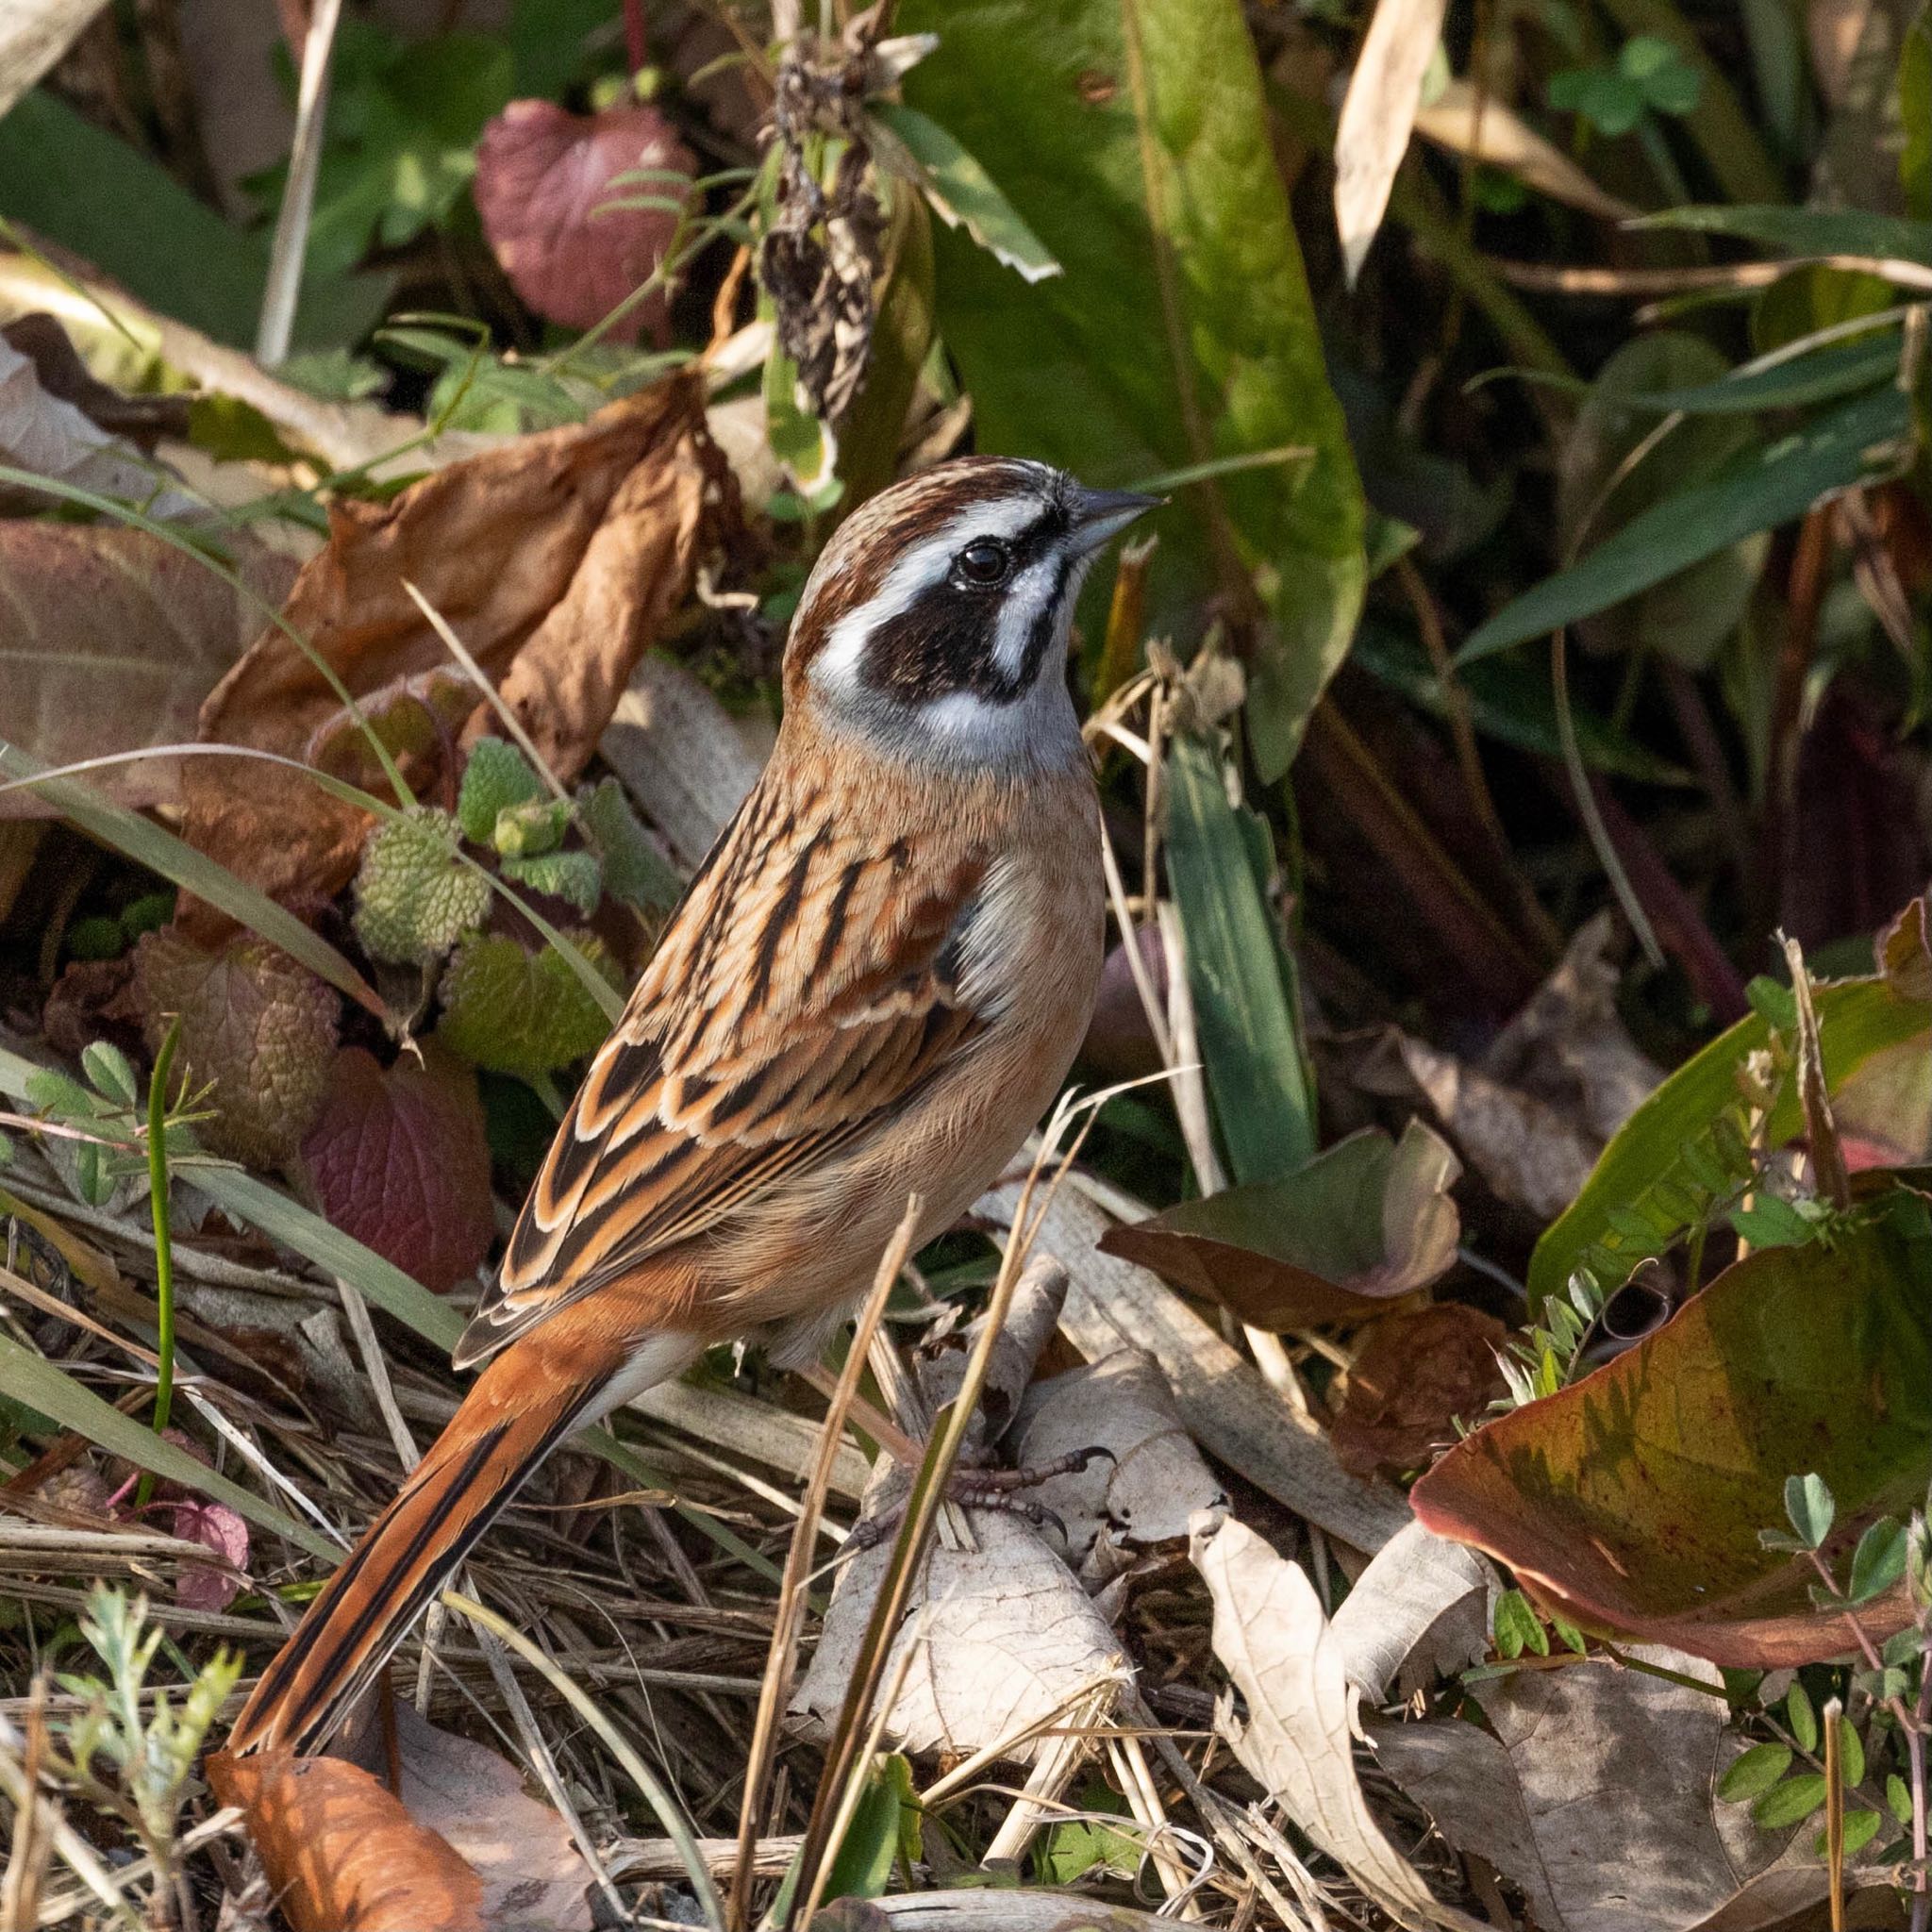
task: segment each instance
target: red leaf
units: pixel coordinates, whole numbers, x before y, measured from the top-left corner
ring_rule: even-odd
[[[235,1510],[220,1503],[194,1500],[174,1506],[172,1532],[175,1537],[203,1544],[222,1559],[221,1566],[185,1563],[176,1587],[176,1602],[188,1607],[217,1611],[225,1609],[241,1589],[242,1578],[236,1574],[245,1569],[249,1552],[249,1534],[246,1523]]]
[[[676,197],[675,183],[659,179],[612,185],[616,176],[637,170],[675,170],[689,178],[695,162],[661,112],[649,106],[619,107],[585,118],[534,98],[513,102],[485,128],[477,153],[474,193],[490,246],[524,301],[537,313],[571,328],[590,328],[644,282],[661,260],[677,220],[670,208],[609,208],[612,201]],[[608,333],[611,339],[634,341],[647,329],[660,347],[669,336],[668,300],[661,290],[636,307]]]
[[[1462,1303],[1444,1302],[1409,1313],[1392,1315],[1374,1324],[1350,1370],[1343,1407],[1332,1429],[1332,1441],[1344,1467],[1364,1477],[1384,1467],[1397,1473],[1417,1468],[1456,1440],[1455,1421],[1479,1419],[1491,1396],[1502,1393],[1504,1382],[1495,1356],[1507,1339],[1502,1323]]]
[[[475,1074],[432,1041],[425,1045],[423,1065],[405,1059],[386,1070],[364,1049],[349,1048],[337,1055],[323,1112],[302,1144],[304,1160],[323,1211],[334,1224],[364,1242],[435,1291],[443,1292],[473,1273],[487,1253],[493,1228],[489,1152]]]

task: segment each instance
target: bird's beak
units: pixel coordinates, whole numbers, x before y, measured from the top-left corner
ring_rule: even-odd
[[[1111,491],[1081,488],[1075,492],[1070,508],[1074,547],[1080,555],[1098,548],[1142,515],[1167,502],[1167,498],[1129,491]]]

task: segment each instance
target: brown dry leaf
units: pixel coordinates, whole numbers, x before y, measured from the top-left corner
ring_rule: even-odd
[[[1456,1420],[1478,1421],[1491,1398],[1504,1392],[1506,1386],[1496,1358],[1508,1335],[1502,1323],[1462,1303],[1448,1302],[1385,1318],[1372,1327],[1348,1374],[1346,1394],[1331,1434],[1343,1467],[1364,1476],[1381,1470],[1396,1474],[1428,1465],[1437,1452],[1457,1441]]]
[[[0,608],[7,611],[6,732],[8,738],[43,763],[56,764],[194,739],[199,707],[260,628],[260,608],[195,558],[143,531],[115,525],[0,520]],[[183,783],[180,759],[152,758],[90,774],[90,783],[122,804],[139,807],[173,802]],[[292,563],[237,533],[224,544],[242,580],[272,606],[285,595],[295,573]],[[44,810],[28,791],[0,795],[0,816],[25,816]]]
[[[1204,1512],[1192,1524],[1192,1558],[1214,1598],[1212,1645],[1247,1704],[1247,1723],[1238,1725],[1227,1716],[1221,1724],[1238,1757],[1294,1822],[1338,1862],[1364,1893],[1407,1932],[1441,1927],[1478,1932],[1477,1922],[1436,1901],[1420,1876],[1385,1836],[1365,1802],[1353,1760],[1352,1693],[1344,1653],[1306,1574],[1239,1522]]]
[[[1606,1141],[1663,1077],[1631,1041],[1616,1009],[1617,973],[1606,956],[1613,927],[1607,912],[1580,927],[1557,969],[1496,1038],[1479,1062],[1468,1062],[1392,1028],[1357,1070],[1357,1083],[1368,1091],[1424,1099],[1496,1195],[1547,1221],[1562,1211],[1579,1192]]]
[[[1375,1740],[1384,1768],[1434,1819],[1450,1844],[1484,1857],[1525,1893],[1541,1932],[1686,1932],[1721,1923],[1727,1932],[1754,1932],[1775,1924],[1825,1895],[1824,1873],[1807,1857],[1815,1824],[1786,1839],[1755,1827],[1743,1804],[1712,1806],[1711,1790],[1741,1743],[1725,1730],[1726,1707],[1717,1667],[1690,1655],[1659,1646],[1634,1649],[1631,1655],[1712,1687],[1710,1693],[1643,1673],[1591,1663],[1511,1674],[1474,1691],[1494,1733],[1458,1719],[1376,1728]]]
[[[205,1772],[220,1803],[241,1807],[283,1916],[297,1932],[492,1932],[484,1913],[482,1881],[443,1838],[412,1819],[403,1803],[369,1773],[335,1757],[295,1758],[285,1749],[237,1758],[223,1751],[207,1758]]]
[[[1447,0],[1379,0],[1347,88],[1336,132],[1334,204],[1347,279],[1352,287],[1377,231],[1417,114],[1424,75],[1440,39]]]
[[[684,374],[601,410],[586,424],[534,435],[433,473],[387,505],[336,504],[328,546],[301,570],[283,614],[356,695],[374,693],[448,661],[443,645],[404,586],[414,583],[500,688],[559,777],[572,779],[591,755],[634,665],[688,594],[732,496],[728,469],[705,430],[702,376]],[[187,837],[201,849],[270,893],[336,891],[352,872],[367,817],[278,769],[243,760],[207,760],[186,775]],[[280,628],[270,628],[209,697],[199,721],[203,739],[258,747],[295,758],[328,738],[341,708],[322,674]],[[411,785],[425,791],[442,774],[441,744],[404,762]],[[471,731],[488,729],[491,713],[479,704]]]
[[[481,1880],[483,1919],[505,1932],[589,1932],[594,1921],[587,1891],[592,1878],[561,1814],[527,1793],[517,1767],[486,1746],[433,1726],[400,1698],[394,1707],[402,1772],[400,1796],[416,1824],[441,1835]]]
[[[282,1750],[238,1759],[220,1752],[208,1759],[208,1774],[221,1802],[240,1806],[284,1913],[299,1932],[591,1932],[590,1874],[563,1817],[527,1793],[516,1767],[486,1746],[439,1729],[400,1700],[394,1709],[400,1795],[362,1766],[333,1756],[297,1760]],[[381,1740],[372,1725],[364,1740],[365,1755],[381,1755]]]

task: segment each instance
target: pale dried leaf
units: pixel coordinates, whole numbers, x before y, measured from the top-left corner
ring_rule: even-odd
[[[1118,1641],[1060,1557],[1024,1521],[996,1511],[970,1510],[977,1553],[936,1548],[929,1554],[886,1665],[885,1681],[891,1683],[908,1647],[912,1662],[884,1734],[889,1746],[920,1756],[942,1752],[966,1756],[1060,1709],[1078,1692],[1115,1676],[1125,1682],[1128,1665]],[[812,1662],[792,1699],[790,1714],[799,1734],[820,1740],[828,1734],[851,1679],[864,1628],[891,1554],[890,1539],[855,1557],[841,1573]],[[869,1491],[865,1514],[874,1517],[903,1502],[910,1483],[907,1473],[886,1458]],[[1014,1757],[1030,1759],[1038,1741],[1016,1748]]]
[[[400,1795],[415,1823],[436,1832],[450,1844],[481,1881],[484,1917],[491,1925],[517,1932],[590,1932],[593,1920],[588,1890],[592,1878],[562,1816],[526,1792],[517,1768],[488,1747],[432,1726],[404,1699],[396,1700],[395,1716],[402,1768]]]
[[[447,661],[444,644],[405,586],[418,586],[517,711],[554,771],[568,781],[590,757],[634,665],[693,584],[704,551],[729,505],[723,460],[704,433],[700,380],[684,375],[602,409],[585,425],[522,438],[510,446],[437,471],[387,505],[336,504],[328,547],[304,567],[286,606],[286,618],[356,694],[371,694]],[[190,841],[267,891],[334,891],[348,878],[366,827],[366,815],[267,765],[225,758],[205,761],[185,778]],[[209,697],[200,716],[202,737],[297,757],[341,711],[326,679],[282,629],[270,628]],[[427,789],[440,777],[441,751],[401,761],[412,784]],[[471,731],[494,729],[494,714],[478,703]]]
[[[1051,1477],[1027,1493],[1064,1524],[1072,1561],[1085,1563],[1105,1529],[1122,1544],[1140,1547],[1182,1538],[1197,1511],[1226,1507],[1226,1495],[1186,1430],[1158,1361],[1142,1352],[1123,1349],[1100,1360],[1035,1385],[1028,1392],[1010,1441],[1011,1458],[1019,1468],[1040,1468],[1070,1454],[1095,1447],[1109,1451],[1079,1472]]]
[[[1390,1842],[1367,1807],[1354,1766],[1351,1691],[1344,1653],[1306,1574],[1239,1522],[1206,1512],[1192,1524],[1192,1558],[1214,1598],[1213,1648],[1247,1703],[1247,1723],[1224,1726],[1237,1757],[1291,1819],[1346,1872],[1362,1891],[1408,1932],[1449,1926],[1474,1932],[1477,1922],[1436,1901],[1420,1876]]]
[[[1321,1424],[1292,1409],[1260,1374],[1152,1272],[1096,1249],[1097,1241],[1116,1223],[1079,1189],[1077,1175],[1058,1189],[1046,1208],[1034,1252],[1058,1257],[1068,1271],[1070,1286],[1060,1328],[1089,1360],[1097,1360],[1124,1347],[1147,1350],[1159,1360],[1190,1434],[1208,1454],[1352,1547],[1373,1554],[1411,1519],[1399,1493],[1346,1474]],[[1009,1226],[1019,1193],[1018,1183],[1005,1183],[981,1198],[974,1211],[1000,1227]]]
[[[1530,189],[1609,222],[1633,219],[1641,210],[1604,191],[1574,160],[1530,127],[1514,110],[1492,95],[1484,96],[1466,79],[1454,79],[1416,115],[1415,132],[1443,147],[1511,174]]]
[[[1450,1843],[1486,1857],[1527,1896],[1541,1932],[1694,1932],[1721,1913],[1724,1932],[1757,1932],[1825,1895],[1823,1868],[1804,1863],[1814,1826],[1786,1840],[1753,1826],[1745,1805],[1712,1806],[1714,1783],[1740,1745],[1726,1734],[1724,1699],[1644,1673],[1596,1663],[1513,1674],[1475,1691],[1495,1736],[1463,1720],[1376,1727],[1375,1740],[1384,1767],[1433,1817]],[[1717,1667],[1683,1652],[1650,1646],[1632,1655],[1722,1690]]]
[[[1341,1654],[1344,1674],[1367,1698],[1379,1702],[1400,1667],[1439,1626],[1467,1606],[1475,1607],[1475,1650],[1456,1663],[1468,1663],[1487,1641],[1487,1606],[1495,1573],[1474,1550],[1434,1536],[1413,1522],[1382,1547],[1357,1579],[1332,1620],[1329,1637]]]
[[[1378,229],[1418,111],[1424,78],[1440,39],[1447,0],[1379,0],[1346,92],[1336,134],[1334,203],[1347,279],[1352,286]]]
[[[105,0],[0,0],[0,115],[4,113],[61,58],[62,55],[105,4]]]

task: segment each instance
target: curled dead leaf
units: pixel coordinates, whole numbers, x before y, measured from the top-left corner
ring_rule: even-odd
[[[1204,1512],[1191,1526],[1192,1558],[1214,1598],[1213,1646],[1248,1707],[1245,1724],[1223,1724],[1237,1757],[1283,1808],[1396,1924],[1414,1932],[1435,1927],[1478,1932],[1476,1922],[1437,1901],[1415,1871],[1389,1840],[1368,1807],[1353,1762],[1352,1703],[1346,1656],[1307,1575],[1239,1522]]]
[[[443,1838],[412,1819],[401,1801],[371,1774],[333,1757],[297,1758],[283,1749],[238,1758],[225,1752],[209,1756],[205,1772],[220,1803],[241,1808],[282,1912],[296,1932],[491,1932],[482,1910],[482,1881]]]
[[[1424,1287],[1454,1264],[1460,1221],[1450,1192],[1461,1166],[1443,1141],[1420,1121],[1410,1121],[1398,1143],[1374,1128],[1353,1135],[1282,1180],[1238,1187],[1106,1232],[1101,1248],[1160,1273],[1178,1286],[1222,1302],[1249,1325],[1284,1330],[1324,1322],[1359,1322],[1380,1311],[1388,1301]]]
[[[685,374],[603,408],[586,424],[533,435],[432,473],[386,505],[341,501],[332,506],[330,542],[301,570],[283,618],[358,699],[447,664],[446,649],[405,586],[414,584],[494,680],[558,775],[569,781],[591,755],[634,665],[684,599],[734,500],[728,469],[705,430],[702,378]],[[185,778],[186,836],[202,850],[271,894],[339,890],[353,869],[368,817],[283,770],[245,759],[201,760]],[[325,675],[280,626],[269,628],[209,696],[199,717],[203,740],[255,747],[298,759],[341,728],[342,708]],[[445,736],[399,759],[412,787],[429,792],[448,772]],[[491,713],[479,703],[472,708],[471,732],[489,729]]]
[[[1457,1440],[1456,1423],[1479,1421],[1490,1401],[1506,1388],[1496,1357],[1508,1336],[1502,1323],[1460,1302],[1442,1302],[1418,1310],[1390,1315],[1372,1326],[1349,1371],[1343,1405],[1331,1432],[1343,1467],[1364,1476],[1378,1470],[1397,1474],[1424,1466]]]

